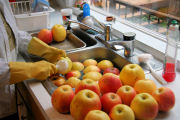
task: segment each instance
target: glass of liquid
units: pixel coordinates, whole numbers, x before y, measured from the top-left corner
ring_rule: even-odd
[[[168,82],[171,82],[175,80],[176,76],[176,60],[177,56],[178,44],[180,37],[179,39],[180,35],[179,30],[179,26],[177,22],[176,21],[172,21],[170,25],[169,26],[167,34],[167,43],[166,47],[165,56],[163,67],[163,73],[162,75],[164,79]]]

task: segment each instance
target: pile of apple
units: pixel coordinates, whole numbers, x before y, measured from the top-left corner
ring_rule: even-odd
[[[39,32],[37,37],[44,42],[48,44],[50,44],[53,40],[57,42],[60,42],[65,40],[66,36],[66,30],[63,26],[59,24],[55,24],[52,28],[51,30],[47,29],[41,29],[40,32]]]
[[[139,65],[135,64],[129,64],[123,67],[121,71],[114,67],[112,62],[108,60],[103,60],[98,63],[95,59],[86,59],[83,63],[79,62],[73,62],[71,71],[65,74],[65,78],[61,76],[59,80],[54,80],[55,85],[60,86],[52,93],[52,105],[58,112],[63,113],[70,113],[75,120],[133,120],[137,119],[144,120],[150,120],[154,119],[157,115],[159,111],[167,112],[172,109],[175,104],[175,97],[173,91],[167,87],[163,87],[157,88],[155,83],[151,80],[145,79],[145,75],[143,69]],[[61,81],[58,85],[58,81]]]

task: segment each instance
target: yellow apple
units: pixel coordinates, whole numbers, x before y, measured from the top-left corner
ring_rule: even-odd
[[[139,93],[141,94],[137,94],[132,101],[130,106],[134,112],[135,114],[136,119],[141,120],[152,120],[157,116],[158,112],[158,104],[156,100],[148,93]]]
[[[84,120],[110,120],[110,119],[107,113],[104,112],[100,110],[93,110],[89,112],[88,113],[85,118]]]
[[[70,58],[66,57],[61,57],[59,61],[56,63],[56,67],[58,71],[58,73],[63,74],[65,74],[71,71],[72,67],[72,62]]]
[[[112,68],[113,67],[113,63],[111,61],[107,60],[104,60],[100,61],[97,65],[100,69],[104,70],[108,68]]]
[[[101,110],[101,102],[99,96],[94,92],[90,90],[86,89],[84,90],[82,90],[77,93],[73,99],[70,105],[70,112],[72,116],[74,119],[75,120],[84,120],[85,117],[89,111],[94,110]]]
[[[152,94],[157,88],[155,83],[151,80],[146,79],[144,80],[140,80],[135,83],[134,88],[135,89],[137,93],[147,93]]]
[[[70,77],[65,83],[65,84],[69,85],[73,88],[74,88],[78,87],[76,86],[82,81],[76,77]]]
[[[90,65],[86,67],[83,71],[85,74],[89,72],[93,72],[92,71],[96,72],[100,72],[100,68],[96,67],[98,66],[92,65]]]
[[[83,63],[85,67],[89,66],[90,65],[97,65],[97,61],[93,59],[86,59]]]
[[[72,70],[76,70],[81,71],[84,69],[84,65],[80,62],[72,62]]]
[[[53,39],[58,42],[64,41],[66,37],[66,30],[63,26],[59,24],[55,24],[52,28],[52,31]]]
[[[126,105],[122,104],[118,104],[114,106],[111,110],[109,114],[109,115],[111,119],[112,120],[135,120],[135,116],[134,113],[130,107]]]
[[[137,64],[129,64],[125,66],[124,66],[120,73],[120,80],[122,81],[123,85],[129,85],[133,87],[136,81],[140,80],[145,79],[145,77],[144,70]]]
[[[83,79],[89,78],[90,79],[95,80],[93,81],[98,81],[102,78],[102,74],[98,72],[90,72],[86,73],[83,77]]]

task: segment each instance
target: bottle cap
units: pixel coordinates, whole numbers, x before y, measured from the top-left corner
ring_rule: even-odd
[[[123,34],[123,40],[126,41],[130,41],[135,39],[136,34],[133,32],[127,32]]]
[[[175,20],[173,20],[172,19],[171,24],[175,25],[179,23]]]

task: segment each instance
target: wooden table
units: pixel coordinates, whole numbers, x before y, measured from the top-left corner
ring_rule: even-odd
[[[117,2],[121,2],[136,6],[147,6],[145,7],[150,6],[152,6],[154,4],[158,5],[157,6],[165,4],[168,5],[168,0],[116,0]]]

